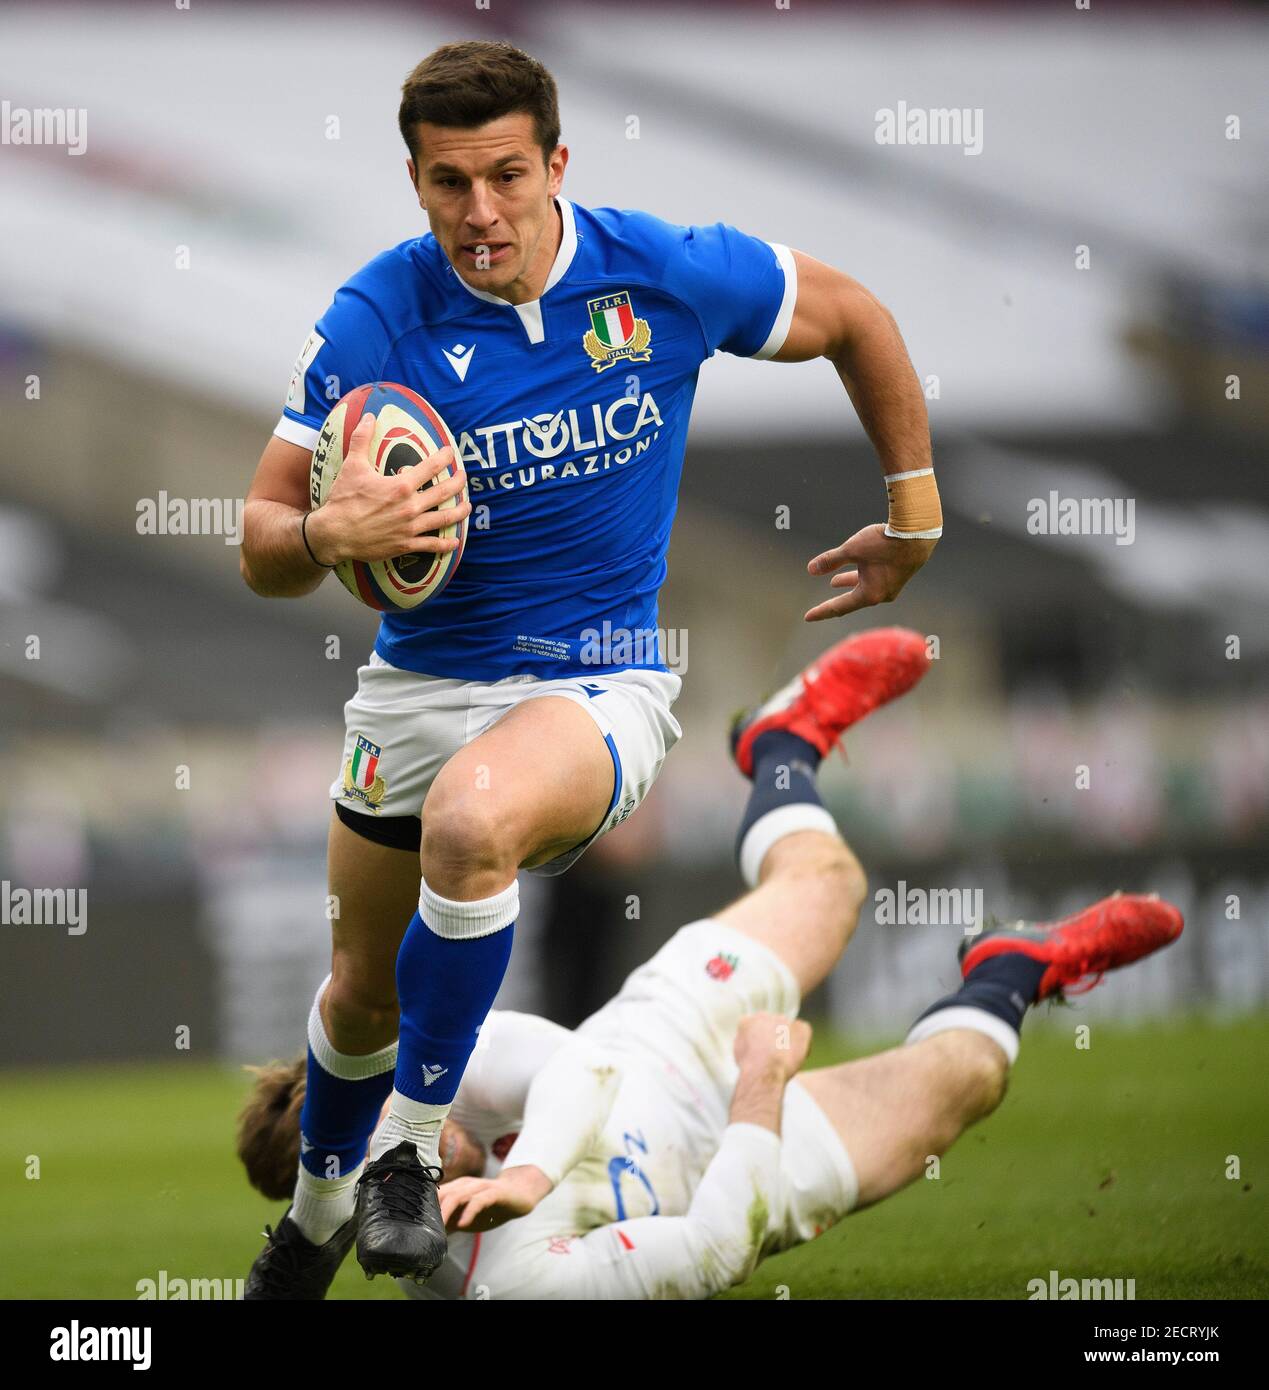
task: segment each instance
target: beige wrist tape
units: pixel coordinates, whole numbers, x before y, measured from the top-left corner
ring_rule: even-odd
[[[888,520],[883,533],[890,537],[908,539],[936,538],[942,535],[942,516],[941,505],[933,467],[887,475],[885,479],[889,505]]]

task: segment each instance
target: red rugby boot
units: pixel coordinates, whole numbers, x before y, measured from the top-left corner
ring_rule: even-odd
[[[967,976],[976,966],[995,956],[1013,951],[1049,965],[1038,987],[1037,1000],[1065,993],[1082,994],[1098,985],[1105,972],[1133,963],[1178,939],[1184,926],[1181,911],[1158,896],[1114,894],[1055,924],[1020,923],[993,929],[962,942],[959,951],[962,975]]]
[[[781,729],[802,738],[826,756],[849,727],[885,703],[913,688],[931,665],[923,635],[898,627],[868,630],[840,641],[804,670],[797,678],[761,705],[738,716],[731,730],[733,757],[744,776],[753,776],[752,748],[756,737],[771,729]]]

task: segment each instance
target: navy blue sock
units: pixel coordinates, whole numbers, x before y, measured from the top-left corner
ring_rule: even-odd
[[[395,1049],[389,1048],[371,1058],[334,1054],[323,1049],[326,1066],[318,1059],[311,1044],[308,1049],[306,1089],[300,1117],[301,1165],[316,1178],[331,1179],[342,1177],[354,1170],[366,1155],[368,1141],[393,1084]],[[376,1074],[356,1075],[368,1064],[374,1064],[376,1057],[384,1060]],[[331,1068],[336,1067],[348,1075],[336,1075]]]
[[[397,961],[397,981],[401,1018],[395,1089],[408,1098],[427,1105],[448,1105],[453,1099],[476,1043],[477,1033],[495,999],[511,956],[514,918],[518,910],[517,885],[513,882],[501,895],[468,904],[439,898],[423,885],[421,907],[429,913],[427,922],[416,912],[407,929]]]
[[[1048,968],[1048,962],[1034,960],[1020,952],[1008,952],[987,959],[971,970],[958,991],[937,1001],[919,1016],[917,1023],[935,1013],[947,1008],[968,1007],[980,1009],[1000,1019],[1016,1032],[1020,1031],[1026,1009],[1035,1002],[1041,979]]]
[[[772,811],[796,804],[822,805],[815,777],[823,757],[817,748],[805,740],[782,729],[772,729],[758,736],[753,745],[752,789],[741,821],[736,843],[736,854],[738,861],[747,834],[754,824]]]

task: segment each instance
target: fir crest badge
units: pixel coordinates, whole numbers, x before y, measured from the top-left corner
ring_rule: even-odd
[[[601,372],[621,361],[646,362],[650,360],[651,330],[647,320],[635,317],[628,291],[588,300],[587,307],[592,327],[583,336],[583,346],[596,372]]]
[[[352,756],[345,762],[343,774],[343,788],[345,796],[361,801],[377,814],[386,791],[385,779],[378,773],[378,765],[383,749],[358,734]]]

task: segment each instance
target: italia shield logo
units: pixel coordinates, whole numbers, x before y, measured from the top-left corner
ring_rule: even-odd
[[[635,317],[628,292],[622,292],[587,301],[591,327],[583,338],[583,346],[596,372],[601,372],[621,361],[646,362],[650,360],[651,331],[647,320]]]
[[[378,766],[383,749],[358,734],[351,758],[344,763],[343,788],[345,796],[361,801],[377,814],[386,791],[386,784],[383,777],[378,774]]]

